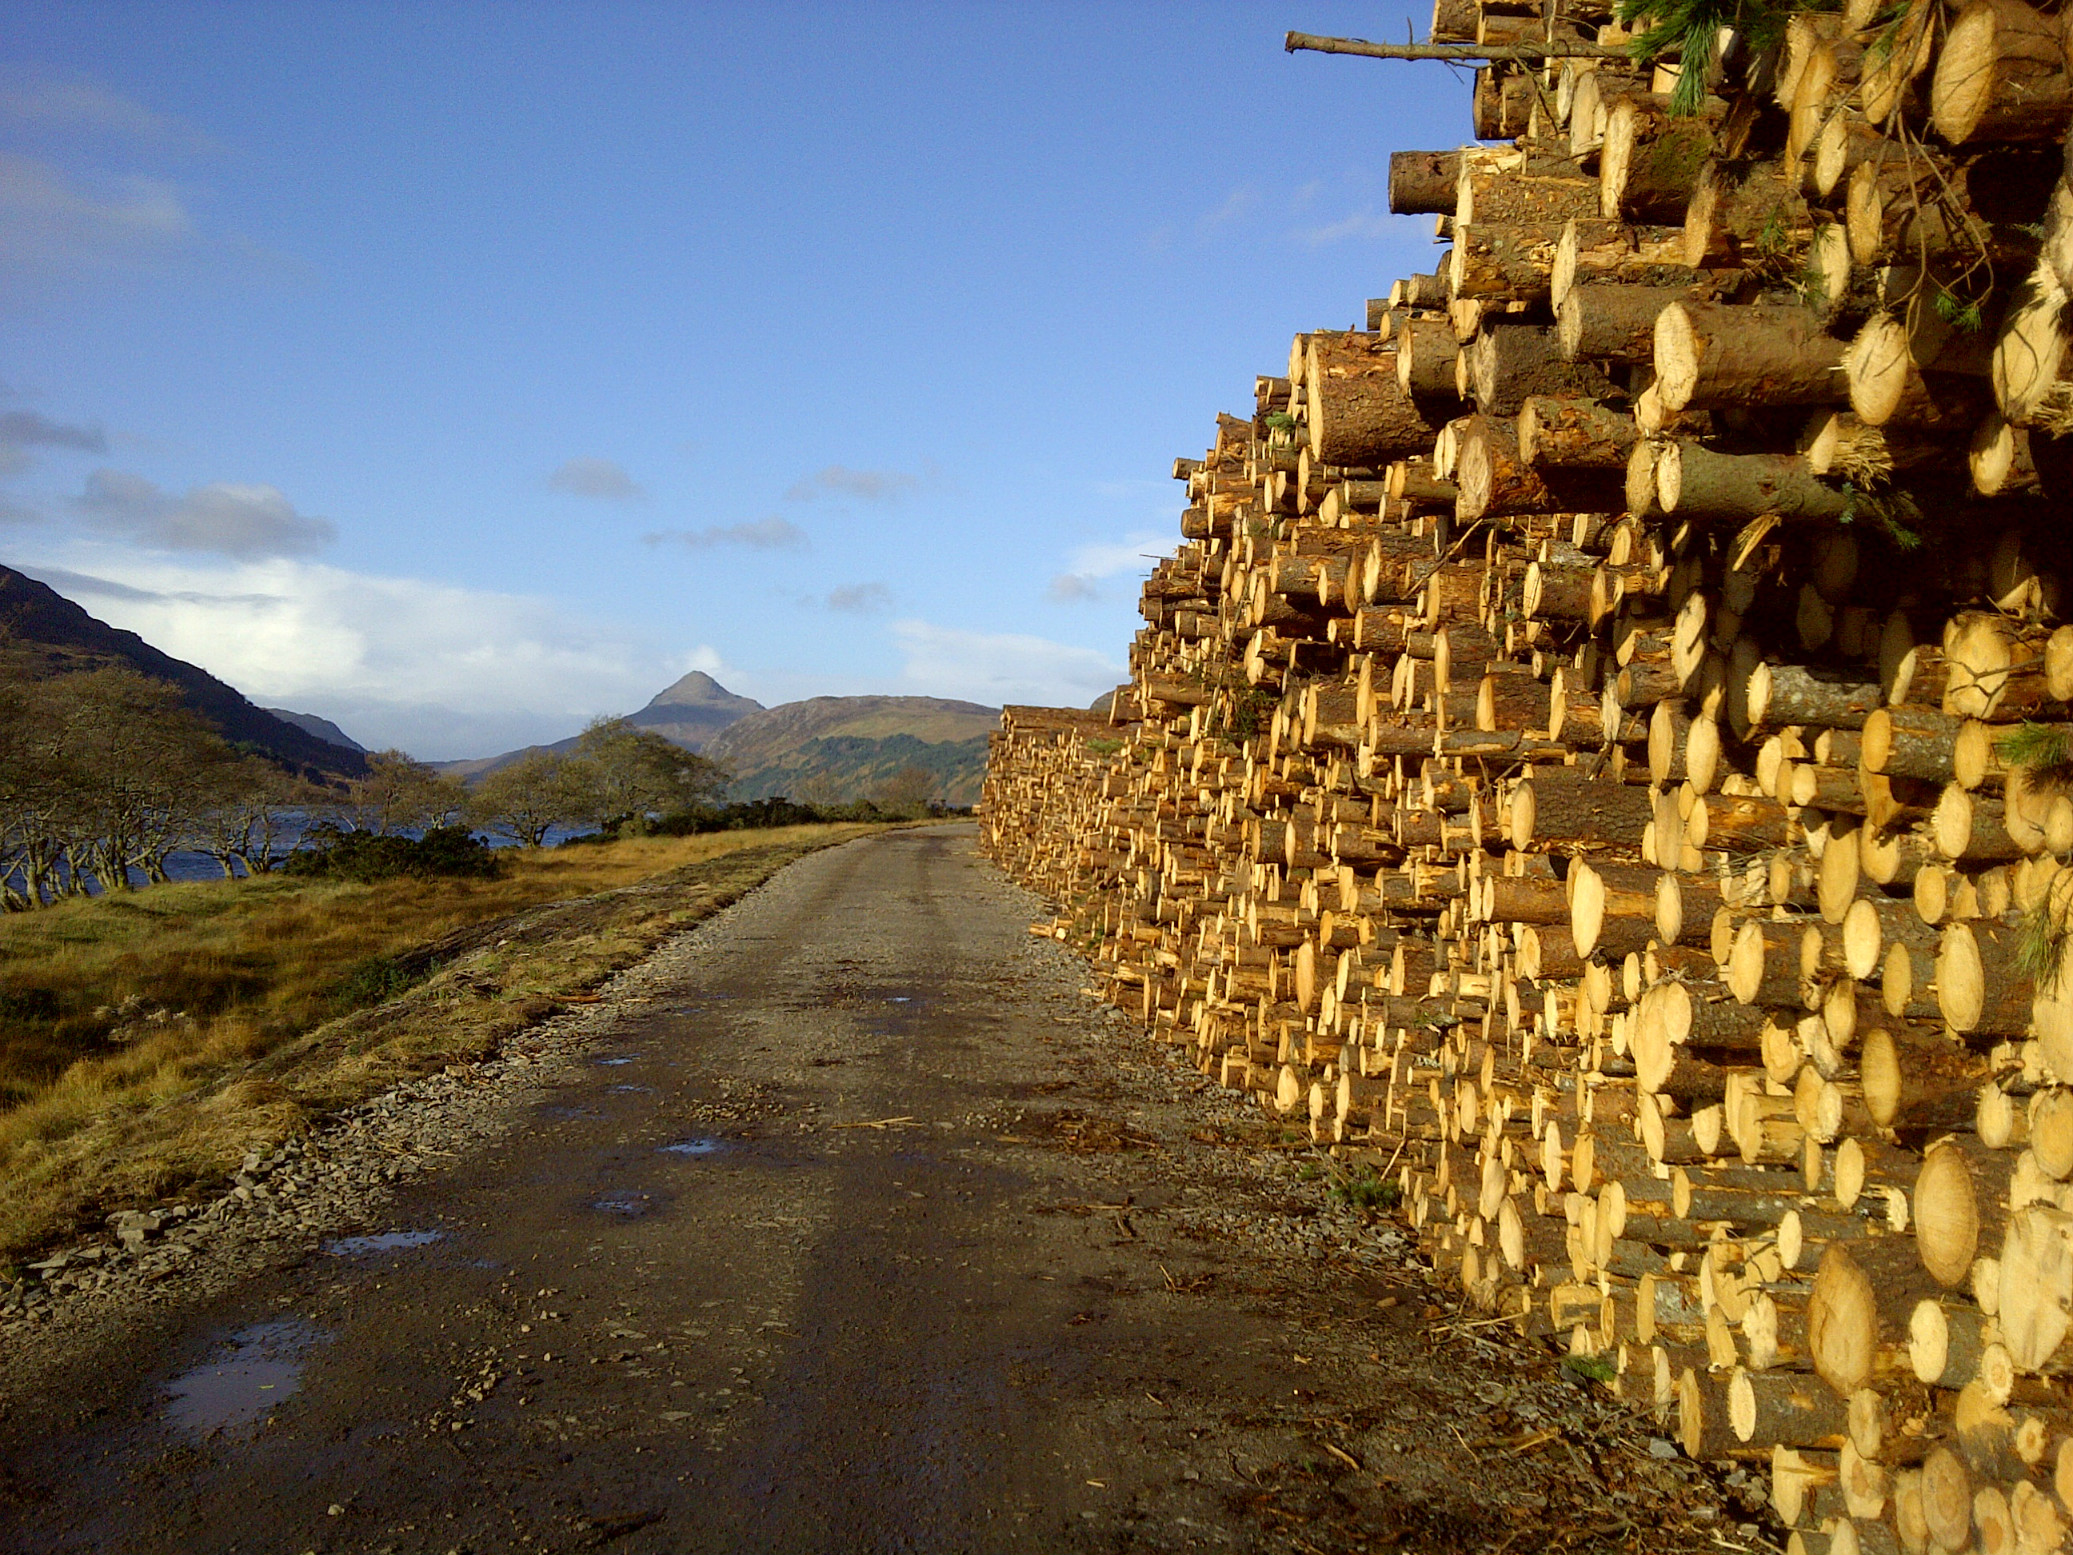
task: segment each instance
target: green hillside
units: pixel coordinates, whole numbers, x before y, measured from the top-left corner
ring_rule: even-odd
[[[984,734],[963,740],[928,742],[904,733],[879,738],[836,736],[813,739],[752,770],[737,770],[731,796],[745,800],[776,795],[822,802],[870,798],[909,768],[922,768],[938,781],[932,797],[948,805],[965,806],[977,802],[988,746]]]

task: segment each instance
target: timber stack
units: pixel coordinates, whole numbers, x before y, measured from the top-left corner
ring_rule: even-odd
[[[1702,1459],[1761,1459],[1793,1550],[2026,1551],[2066,1547],[2073,1503],[2073,637],[2064,613],[2073,489],[2073,193],[2062,151],[2073,115],[2067,20],[2012,0],[1778,13],[1771,36],[1719,33],[1701,58],[1636,61],[1606,7],[1438,0],[1433,40],[1497,51],[1473,92],[1478,146],[1393,158],[1392,209],[1438,219],[1439,259],[1368,305],[1361,329],[1305,333],[1198,459],[1180,459],[1182,542],[1145,583],[1129,688],[1108,717],[1011,707],[994,741],[982,819],[990,855],[1063,909],[1042,931],[1090,948],[1104,993],[1223,1084],[1391,1182],[1437,1268],[1484,1311],[1558,1344]]]

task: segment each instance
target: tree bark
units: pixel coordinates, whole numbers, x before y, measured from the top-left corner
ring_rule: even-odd
[[[1664,511],[1685,518],[1742,522],[1764,513],[1787,519],[1835,522],[1848,510],[1848,495],[1814,477],[1801,454],[1728,454],[1716,452],[1693,440],[1674,440],[1655,449],[1653,474],[1657,497]]]
[[[1390,211],[1396,215],[1452,214],[1456,205],[1461,156],[1458,151],[1402,151],[1391,154],[1388,193]]]
[[[1557,335],[1564,353],[1572,359],[1653,365],[1656,320],[1669,305],[1680,300],[1710,300],[1714,287],[1705,279],[1682,285],[1623,285],[1594,280],[1570,285],[1557,306]],[[1708,275],[1712,272],[1689,272],[1694,275]]]
[[[1554,329],[1535,325],[1487,323],[1468,349],[1470,378],[1477,407],[1484,416],[1515,416],[1534,395],[1586,399],[1608,396],[1616,390],[1604,373],[1591,363],[1567,359]]]
[[[1627,94],[1612,104],[1607,114],[1600,163],[1600,215],[1655,222],[1682,222],[1702,170],[1713,153],[1715,132],[1726,113],[1726,103],[1712,98],[1699,115],[1687,117],[1672,115],[1666,94]]]
[[[2073,122],[2073,81],[2069,81],[2063,19],[2041,13],[2015,0],[1971,0],[1951,23],[1938,57],[1930,90],[1931,122],[1944,141],[1957,146],[1973,139],[2059,141]]]
[[[1672,303],[1656,318],[1654,354],[1658,391],[1666,408],[1680,410],[1693,405],[1833,404],[1847,402],[1847,384],[1841,372],[1846,345],[1825,333],[1818,313],[1798,305],[1704,303],[1687,301]]]
[[[1407,394],[1439,400],[1458,399],[1456,362],[1461,349],[1450,324],[1442,320],[1406,318],[1399,323],[1396,336],[1399,382]]]
[[[1304,385],[1308,403],[1309,448],[1315,461],[1338,467],[1373,467],[1429,449],[1438,430],[1399,384],[1394,349],[1371,335],[1318,333],[1310,337]]]
[[[1611,409],[1593,398],[1534,394],[1525,399],[1519,413],[1519,451],[1524,462],[1537,469],[1589,469],[1617,472],[1622,486],[1630,449],[1638,437],[1631,416]]]

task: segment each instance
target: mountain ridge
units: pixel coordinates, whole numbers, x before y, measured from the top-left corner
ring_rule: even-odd
[[[345,733],[337,724],[319,715],[272,707],[265,707],[261,710],[328,743],[362,755],[368,754],[368,749]]]
[[[781,796],[834,804],[924,786],[942,801],[959,806],[977,800],[988,735],[998,725],[999,708],[947,698],[882,695],[812,697],[771,707],[728,690],[705,671],[690,671],[626,717],[628,723],[710,756],[732,773],[734,799]],[[330,719],[290,709],[262,707],[199,667],[168,655],[135,633],[109,626],[34,576],[0,565],[0,647],[12,647],[17,663],[39,678],[116,663],[177,687],[187,703],[232,741],[256,747],[306,774],[334,780],[365,775],[368,751]],[[567,753],[581,737],[571,736],[478,759],[428,763],[468,782],[534,752]]]
[[[166,654],[135,633],[109,626],[44,582],[0,564],[0,644],[35,666],[38,678],[119,665],[178,688],[184,701],[234,744],[252,745],[307,775],[335,779],[361,776],[367,771],[364,753],[329,741],[258,706],[233,687],[195,665]]]
[[[975,802],[983,772],[986,736],[997,725],[1000,709],[975,703],[932,697],[876,695],[810,698],[769,707],[730,692],[703,672],[693,672],[662,692],[627,720],[713,759],[734,774],[731,797],[744,800],[777,796],[839,800],[864,798],[907,768],[918,767],[936,779],[936,796],[953,805]],[[533,753],[567,754],[580,738],[579,734],[482,758],[436,763],[436,768],[470,782]]]

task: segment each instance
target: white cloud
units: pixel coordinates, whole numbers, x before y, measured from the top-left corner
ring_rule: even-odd
[[[92,82],[77,78],[63,81],[37,80],[0,88],[0,115],[28,124],[68,131],[115,135],[145,145],[192,153],[210,152],[220,148],[211,136],[188,124],[116,94]]]
[[[1009,702],[1080,707],[1126,678],[1127,670],[1095,651],[1019,634],[985,634],[937,626],[911,618],[894,624],[894,636],[906,660],[902,678],[923,694],[967,699],[994,706]]]
[[[570,616],[547,600],[367,574],[285,558],[213,565],[157,560],[96,546],[52,555],[51,564],[19,563],[22,570],[85,602],[93,614],[219,676],[262,705],[289,706],[330,717],[371,748],[396,745],[429,760],[481,756],[576,732],[590,716],[633,709],[688,670],[725,667],[710,647],[674,654]]]
[[[0,261],[22,269],[49,270],[128,263],[185,247],[195,239],[194,225],[179,187],[167,180],[119,174],[84,184],[45,161],[16,153],[0,152]]]
[[[1397,231],[1391,224],[1393,218],[1370,209],[1361,211],[1329,224],[1300,230],[1295,235],[1305,246],[1318,247],[1349,239],[1376,240],[1395,235]]]
[[[890,607],[891,593],[887,586],[880,581],[838,586],[826,596],[825,603],[828,609],[845,613],[868,614]]]
[[[1092,580],[1099,580],[1126,574],[1148,574],[1155,559],[1171,553],[1177,542],[1173,534],[1146,530],[1132,531],[1120,541],[1093,543],[1079,547],[1071,554],[1069,571]]]
[[[570,459],[546,477],[548,487],[565,493],[608,500],[627,501],[644,495],[644,489],[615,461],[599,458],[578,457]]]
[[[158,550],[211,552],[242,558],[307,555],[336,538],[336,529],[329,519],[300,513],[280,490],[264,484],[218,483],[195,487],[177,498],[144,477],[106,467],[89,473],[83,495],[71,504],[92,529]]]
[[[893,470],[855,470],[838,464],[829,466],[795,483],[784,495],[788,501],[809,501],[827,493],[869,502],[891,502],[920,485],[920,478],[914,474]]]
[[[1048,587],[1047,594],[1052,601],[1061,603],[1091,602],[1101,598],[1096,578],[1085,574],[1063,573],[1053,577]]]
[[[696,671],[706,673],[717,678],[724,673],[733,674],[720,653],[709,645],[700,645],[685,655],[677,662],[675,679]]]
[[[642,536],[643,542],[650,545],[679,544],[696,550],[725,545],[740,545],[755,549],[806,549],[810,543],[804,531],[781,517],[771,516],[761,520],[728,526],[713,526],[700,530],[675,530],[651,532]]]

